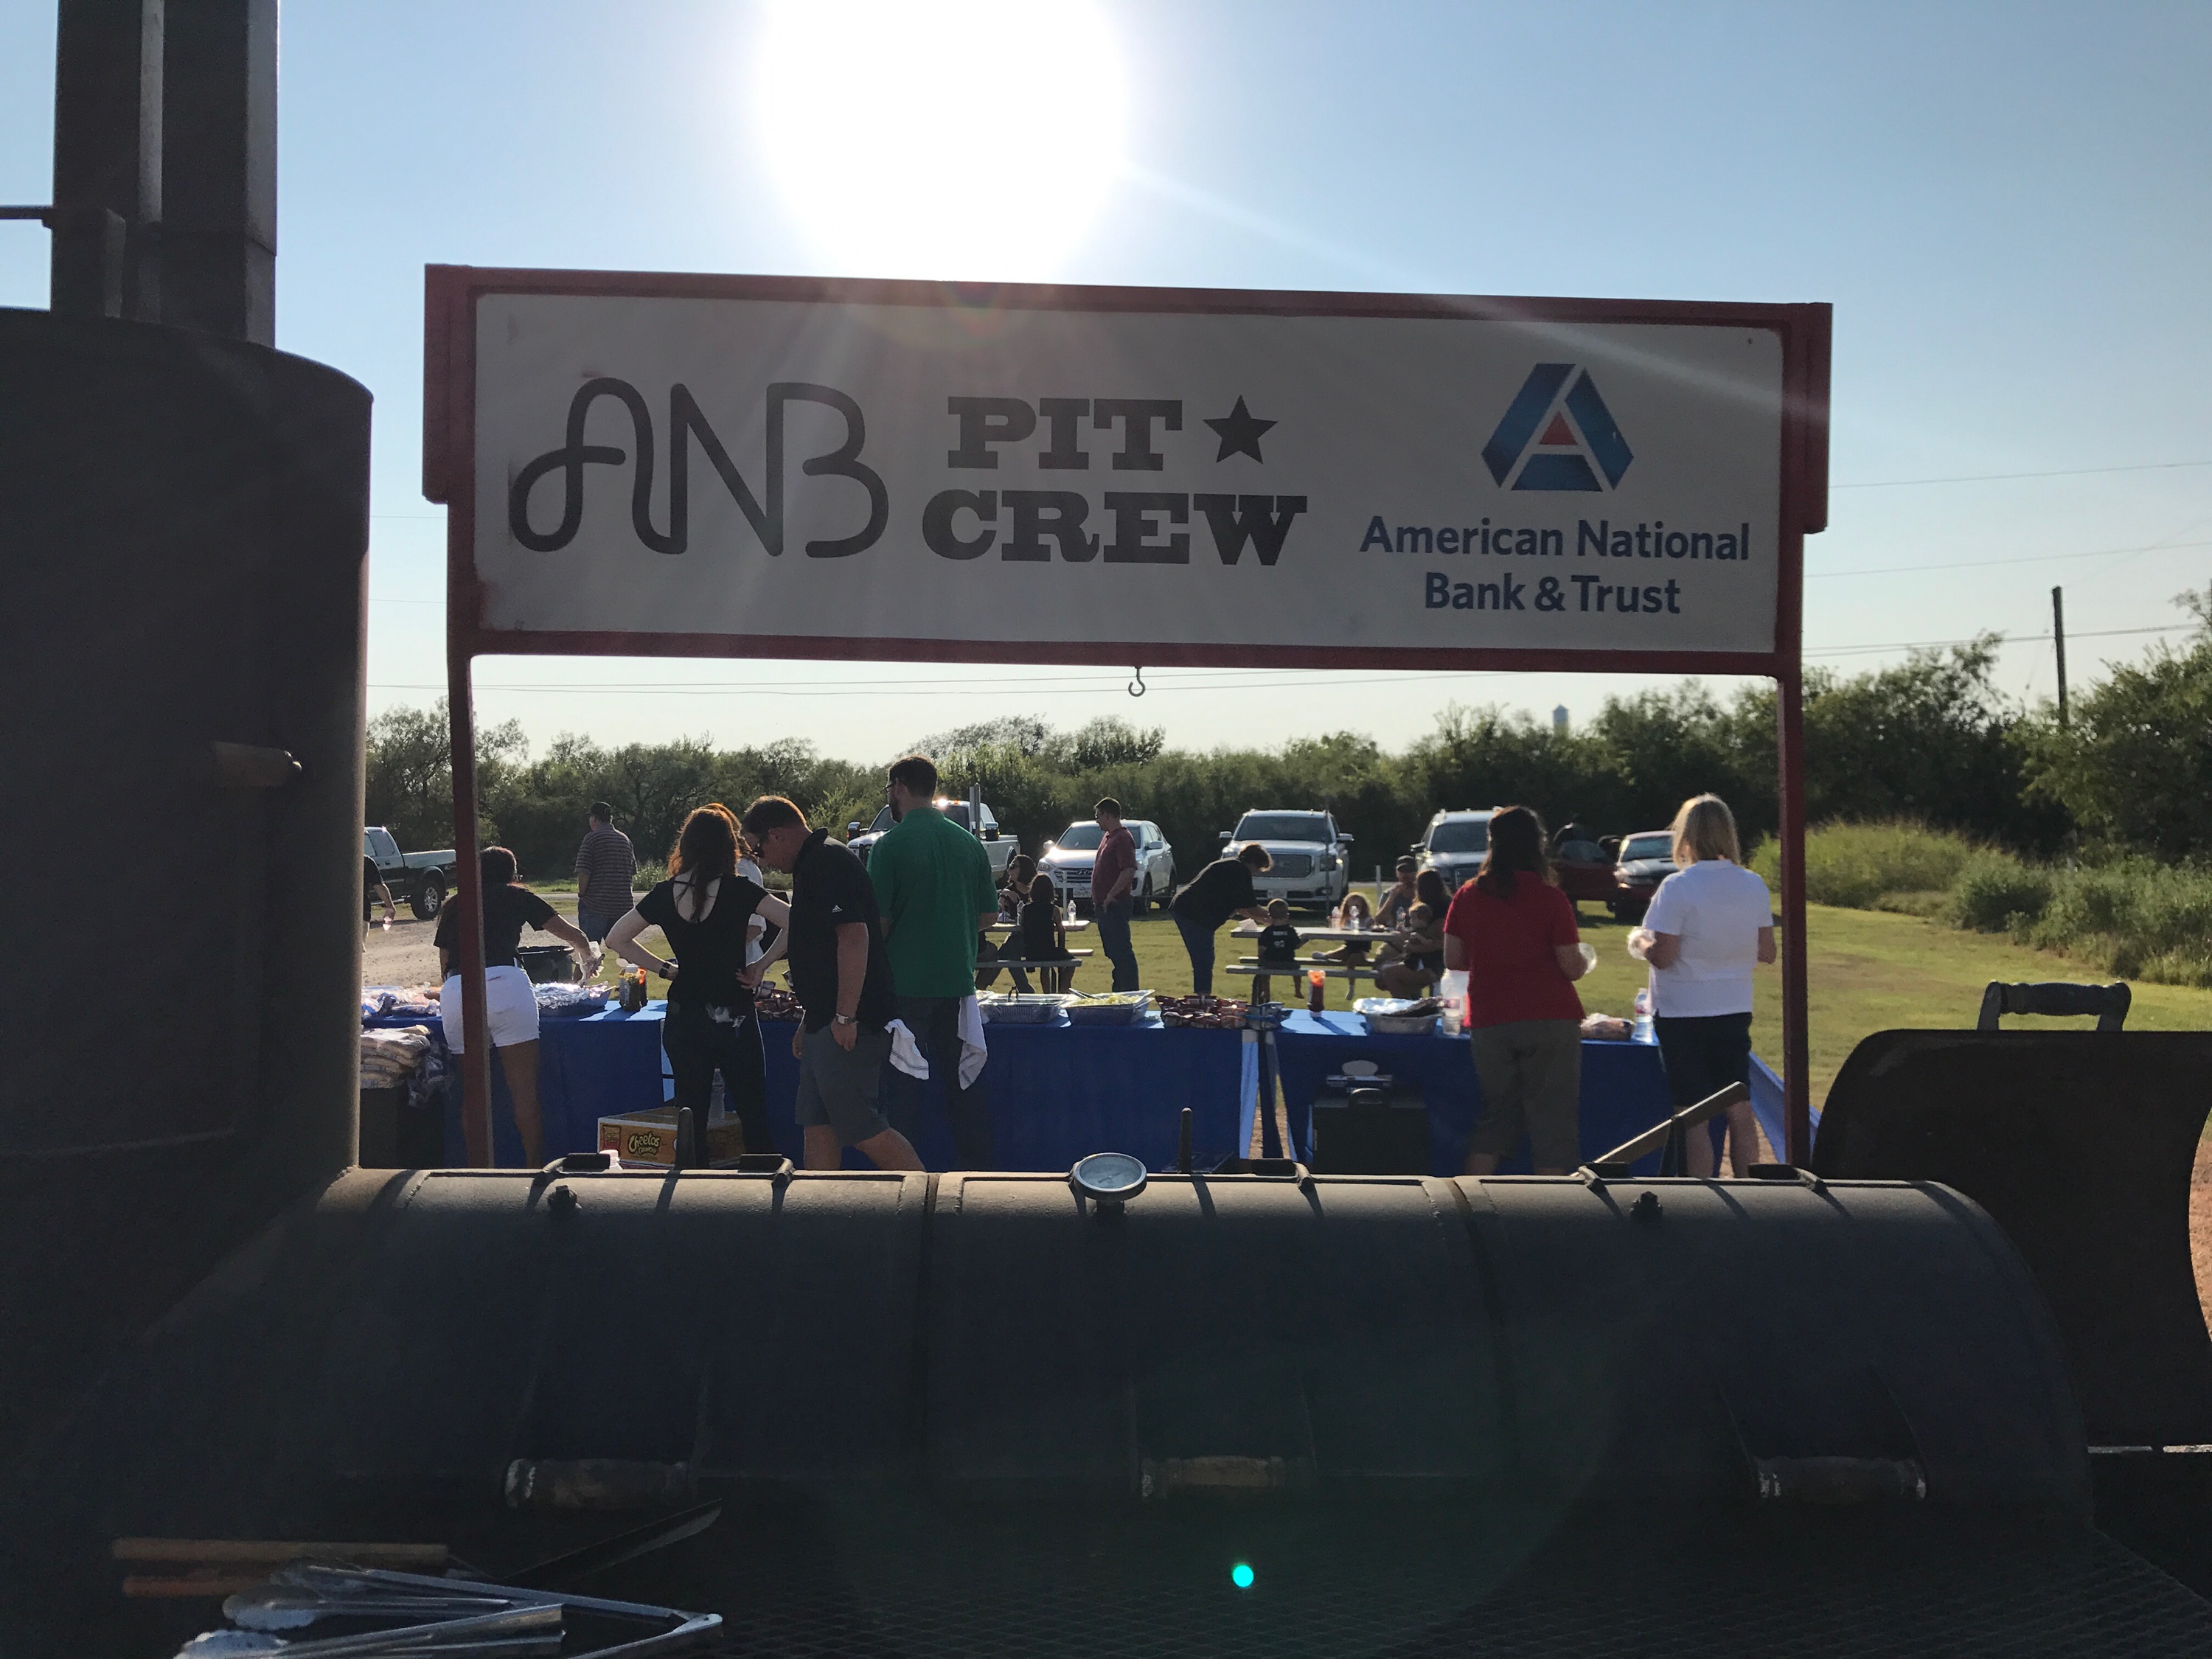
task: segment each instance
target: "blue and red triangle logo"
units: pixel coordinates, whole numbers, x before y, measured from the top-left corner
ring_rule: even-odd
[[[1598,491],[1618,485],[1634,458],[1588,371],[1571,363],[1539,363],[1534,367],[1481,453],[1496,483],[1516,490]]]

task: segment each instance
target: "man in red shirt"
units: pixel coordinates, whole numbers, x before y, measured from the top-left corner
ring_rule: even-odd
[[[1093,812],[1103,832],[1094,858],[1091,889],[1100,942],[1112,965],[1112,989],[1118,992],[1139,989],[1139,969],[1130,935],[1136,855],[1133,835],[1123,824],[1119,800],[1110,797],[1097,800]]]
[[[1581,1162],[1579,1121],[1580,1023],[1583,1012],[1573,984],[1591,965],[1579,940],[1572,903],[1550,879],[1542,823],[1532,810],[1514,805],[1500,811],[1490,820],[1488,851],[1481,872],[1455,896],[1445,921],[1445,967],[1468,973],[1468,1020],[1482,1107],[1470,1140],[1466,1170],[1471,1176],[1490,1176],[1527,1134],[1536,1174],[1565,1174]]]

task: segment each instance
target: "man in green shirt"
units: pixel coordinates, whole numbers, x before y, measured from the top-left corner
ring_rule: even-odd
[[[929,1065],[932,1079],[944,1081],[958,1168],[983,1170],[993,1167],[988,1097],[980,1078],[967,1085],[961,1081],[963,1004],[974,995],[977,936],[998,915],[999,896],[987,854],[975,836],[937,811],[938,772],[928,758],[911,755],[890,767],[886,793],[896,823],[872,846],[868,860],[896,993],[895,1018],[912,1031]],[[886,1066],[884,1097],[890,1121],[918,1146],[923,1082]]]

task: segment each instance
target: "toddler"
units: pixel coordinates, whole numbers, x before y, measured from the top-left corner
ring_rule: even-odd
[[[1252,999],[1255,1005],[1268,1001],[1272,987],[1267,969],[1288,973],[1295,982],[1300,967],[1297,959],[1300,943],[1297,931],[1289,924],[1289,908],[1285,899],[1272,900],[1267,908],[1270,924],[1260,932],[1256,943],[1257,967],[1261,970],[1255,976]]]

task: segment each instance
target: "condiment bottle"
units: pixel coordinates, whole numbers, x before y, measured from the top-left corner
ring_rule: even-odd
[[[1308,1007],[1310,1012],[1317,1014],[1323,1011],[1326,981],[1324,971],[1315,968],[1308,973]]]

